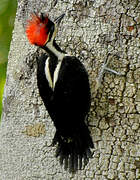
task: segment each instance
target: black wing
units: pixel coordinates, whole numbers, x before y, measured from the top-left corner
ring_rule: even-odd
[[[90,148],[93,148],[93,143],[88,128],[85,123],[85,120],[88,114],[90,106],[90,88],[89,84],[88,75],[84,67],[79,60],[74,57],[66,57],[63,59],[54,90],[50,87],[45,74],[45,63],[48,55],[43,54],[38,62],[37,79],[39,91],[41,97],[47,110],[51,117],[53,121],[56,128],[56,132],[53,140],[53,144],[58,143],[56,151],[56,156],[60,156],[60,163],[65,165],[65,169],[69,168],[70,171],[75,171],[82,168],[82,159],[84,159],[84,165],[88,162],[89,157],[91,157],[91,153]],[[53,77],[53,70],[50,75]]]
[[[90,105],[90,87],[88,77],[88,75],[83,65],[77,58],[73,57],[66,56],[63,60],[58,76],[58,79],[55,85],[53,100],[54,106],[54,110],[55,118],[54,120],[56,128],[67,134],[68,133],[70,133],[78,128],[79,128],[80,125],[84,123],[86,117],[89,111]]]

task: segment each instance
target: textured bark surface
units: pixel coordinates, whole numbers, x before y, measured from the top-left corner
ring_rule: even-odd
[[[74,180],[98,180],[115,179],[126,180],[140,179],[140,29],[140,2],[137,0],[87,0],[59,0],[54,8],[54,1],[48,0],[23,0],[18,2],[18,8],[17,13],[9,57],[6,83],[3,100],[3,107],[4,107],[0,129],[0,179],[7,180],[20,180],[25,179],[36,180],[34,179],[47,180],[55,179]],[[92,95],[92,104],[89,119],[89,123],[95,147],[93,157],[85,168],[75,174],[70,174],[63,169],[55,157],[55,147],[50,147],[55,130],[53,124],[46,111],[41,99],[40,99],[36,83],[36,57],[39,53],[38,48],[29,45],[25,35],[25,24],[27,17],[35,10],[48,12],[52,20],[65,11],[66,15],[61,25],[57,38],[57,41],[61,46],[67,52],[80,58],[87,69],[90,79]],[[101,66],[109,53],[113,56],[109,66],[117,71],[121,71],[124,75],[119,77],[111,74],[105,74],[103,84],[99,90],[95,93],[95,80],[97,77]]]

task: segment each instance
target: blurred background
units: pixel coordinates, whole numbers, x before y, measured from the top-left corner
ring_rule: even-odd
[[[4,86],[6,78],[6,71],[8,58],[8,54],[10,46],[10,44],[12,36],[12,32],[14,25],[14,19],[15,19],[17,3],[16,0],[0,0],[0,120],[1,122],[2,104],[2,99]]]

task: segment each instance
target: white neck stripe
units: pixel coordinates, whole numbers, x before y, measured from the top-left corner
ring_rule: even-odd
[[[53,91],[55,87],[55,85],[58,79],[59,71],[60,70],[63,59],[58,63],[58,64],[54,72],[54,76],[53,85]]]
[[[48,42],[50,43],[46,43],[48,44],[46,45],[49,50],[55,54],[56,57],[57,55],[58,60],[62,60],[64,58],[65,54],[57,50],[52,44],[52,42]]]
[[[58,63],[56,67],[54,72],[54,76],[53,80],[52,80],[49,68],[49,59],[47,59],[45,66],[45,74],[47,79],[49,83],[49,86],[54,90],[56,82],[57,82],[59,73],[61,66],[63,60],[65,56],[70,56],[67,54],[65,54],[59,51],[52,45],[52,41],[51,41],[46,44],[46,45],[49,50],[55,54],[55,55],[58,59]]]
[[[53,83],[50,72],[49,67],[49,59],[51,58],[48,57],[45,64],[45,72],[46,78],[48,81],[50,87],[53,88]]]

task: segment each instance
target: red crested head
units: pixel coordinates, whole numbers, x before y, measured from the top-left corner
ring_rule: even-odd
[[[54,24],[48,17],[48,16],[41,13],[41,16],[37,15],[38,14],[33,14],[30,20],[27,21],[26,32],[27,37],[30,43],[34,45],[36,45],[42,47],[46,45],[48,41],[53,42],[54,39],[56,35],[58,27],[65,14],[63,14],[55,19],[54,22]]]
[[[37,14],[33,14],[30,20],[28,20],[26,28],[26,34],[28,39],[30,43],[38,46],[44,46],[46,43],[48,39],[49,28],[48,26],[50,19],[49,21],[48,16],[44,16],[43,13],[41,17],[40,18]]]

